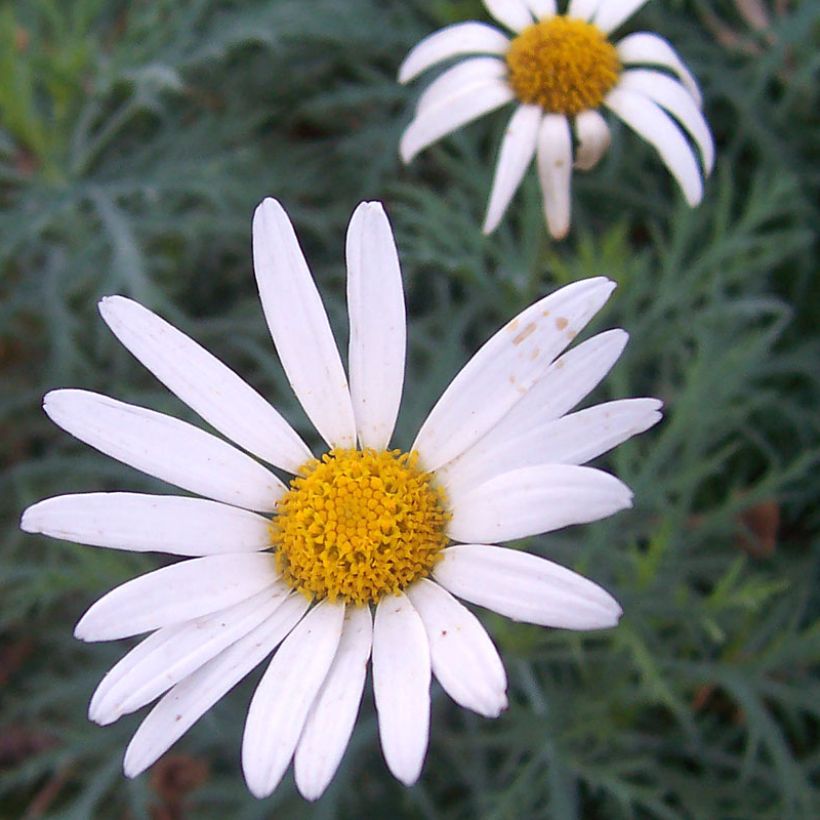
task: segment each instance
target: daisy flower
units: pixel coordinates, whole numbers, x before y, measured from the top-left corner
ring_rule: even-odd
[[[403,387],[406,339],[403,288],[393,233],[380,203],[362,203],[354,213],[347,233],[347,297],[350,325],[347,375],[320,297],[288,217],[277,202],[268,198],[256,211],[253,227],[254,266],[263,310],[288,381],[328,449],[317,457],[288,423],[261,395],[186,335],[134,301],[116,295],[100,301],[101,316],[121,342],[167,387],[232,444],[185,421],[84,390],[58,389],[44,397],[45,412],[62,429],[109,456],[200,497],[119,492],[65,495],[38,502],[23,513],[22,529],[99,547],[163,552],[190,557],[124,583],[98,600],[77,623],[75,636],[89,642],[150,634],[108,672],[90,700],[90,719],[107,725],[159,698],[127,747],[123,769],[131,778],[145,770],[236,683],[276,650],[250,702],[241,749],[247,786],[256,797],[271,795],[293,759],[297,788],[308,800],[320,797],[340,763],[358,713],[370,660],[383,756],[393,774],[406,785],[418,779],[428,745],[431,674],[458,705],[493,718],[507,707],[505,669],[488,634],[457,597],[517,620],[582,631],[615,626],[622,611],[609,592],[549,560],[495,544],[602,518],[631,505],[631,491],[615,477],[582,464],[657,422],[660,402],[650,399],[620,400],[568,413],[604,376],[624,348],[626,333],[609,330],[559,355],[608,298],[615,284],[602,277],[576,282],[537,302],[499,330],[458,374],[430,413],[408,452],[389,448]],[[284,482],[262,462],[292,477]]]
[[[452,58],[475,54],[446,70],[420,95],[414,118],[403,135],[400,146],[401,159],[408,164],[421,150],[462,126],[510,102],[517,103],[502,142],[483,230],[486,235],[496,229],[534,157],[537,163],[548,229],[559,240],[568,233],[570,222],[570,186],[573,167],[585,171],[595,166],[610,145],[610,130],[599,109],[604,106],[655,147],[691,206],[699,204],[703,194],[702,174],[709,175],[715,158],[711,132],[701,112],[701,98],[696,82],[671,46],[655,33],[635,32],[614,43],[609,36],[648,0],[570,0],[565,14],[558,14],[556,0],[482,0],[490,15],[513,33],[512,39],[497,28],[476,21],[451,25],[425,38],[411,50],[400,68],[399,82],[408,82],[433,65]],[[701,168],[686,135],[694,142],[701,157]]]

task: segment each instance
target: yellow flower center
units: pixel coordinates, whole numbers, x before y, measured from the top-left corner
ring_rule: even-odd
[[[509,84],[522,103],[539,105],[547,112],[574,115],[599,106],[608,92],[616,85],[621,68],[621,64],[616,50],[602,31],[592,24],[563,16],[556,16],[529,26],[513,39],[506,56]]]
[[[320,458],[307,461],[279,501],[269,529],[279,571],[289,585],[311,598],[337,600],[358,605],[377,602],[385,595],[394,594],[430,573],[448,540],[444,530],[448,519],[444,489],[433,484],[433,474],[420,470],[416,452],[334,449]]]

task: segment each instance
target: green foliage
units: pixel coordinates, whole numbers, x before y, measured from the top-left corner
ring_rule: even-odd
[[[252,207],[266,194],[282,199],[296,225],[338,332],[344,334],[343,240],[345,223],[358,200],[383,199],[396,229],[410,305],[410,358],[398,439],[405,445],[442,389],[483,339],[533,298],[576,278],[606,273],[621,285],[595,328],[624,326],[632,343],[597,398],[655,394],[667,404],[664,424],[617,450],[606,462],[636,492],[636,508],[611,520],[534,539],[527,547],[584,572],[616,593],[627,615],[612,632],[577,635],[486,618],[508,667],[511,707],[498,721],[481,720],[435,695],[430,754],[420,784],[409,791],[392,781],[380,757],[370,695],[337,780],[316,806],[305,804],[288,782],[262,804],[247,795],[238,763],[241,727],[254,679],[237,687],[178,744],[177,750],[209,765],[203,784],[183,798],[182,809],[197,817],[408,817],[805,818],[817,816],[820,721],[818,596],[819,292],[813,261],[817,221],[815,3],[768,3],[769,25],[756,31],[730,1],[650,3],[638,21],[673,41],[701,81],[718,145],[718,167],[699,210],[688,210],[652,151],[626,129],[615,129],[614,147],[599,169],[574,179],[574,232],[559,246],[546,237],[536,182],[529,178],[499,231],[488,240],[479,231],[504,115],[490,116],[427,151],[406,170],[397,161],[397,142],[417,92],[394,82],[400,58],[420,37],[444,24],[483,15],[478,1],[276,0],[158,2],[22,0],[0,4],[0,524],[4,544],[0,559],[0,816],[151,817],[169,803],[155,776],[125,781],[119,760],[139,715],[101,729],[85,719],[89,694],[124,647],[74,642],[71,626],[101,592],[158,564],[156,559],[25,536],[16,527],[25,505],[61,492],[158,487],[154,482],[83,447],[53,427],[38,410],[41,394],[56,386],[81,386],[188,418],[188,412],[117,346],[97,316],[95,302],[106,293],[130,294],[166,316],[242,373],[311,437],[271,348],[251,277],[249,230]],[[759,521],[764,510],[780,521],[773,544]]]

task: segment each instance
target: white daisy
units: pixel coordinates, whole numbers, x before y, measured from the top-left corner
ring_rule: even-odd
[[[200,497],[127,493],[66,495],[42,501],[23,513],[22,529],[95,546],[138,551],[158,551],[192,557],[129,581],[98,600],[79,621],[74,634],[84,641],[113,640],[151,632],[105,676],[90,701],[90,719],[105,725],[159,698],[125,751],[125,773],[133,777],[147,768],[234,685],[278,647],[250,702],[241,760],[249,788],[258,798],[271,794],[293,760],[298,789],[309,800],[321,795],[339,766],[359,708],[370,658],[382,749],[390,771],[406,785],[418,779],[428,744],[431,672],[457,704],[494,718],[507,706],[505,672],[495,647],[479,622],[453,595],[526,623],[583,630],[612,627],[622,612],[615,600],[595,583],[544,559],[494,544],[612,515],[631,504],[631,492],[618,478],[581,465],[658,421],[660,402],[648,398],[617,401],[566,414],[601,380],[619,356],[628,336],[621,330],[607,331],[559,355],[608,298],[615,284],[601,277],[577,282],[537,302],[496,333],[460,372],[432,410],[408,453],[388,449],[400,403],[405,365],[405,311],[398,257],[388,219],[379,203],[364,203],[354,212],[346,239],[350,331],[348,380],[321,300],[287,216],[278,202],[268,199],[258,207],[253,226],[254,264],[264,313],[290,384],[329,450],[317,459],[288,423],[251,387],[191,339],[139,304],[117,295],[99,303],[103,318],[122,343],[180,399],[238,448],[179,419],[83,390],[57,390],[45,396],[45,411],[55,423],[92,447]],[[295,476],[286,485],[260,461]]]
[[[701,98],[696,82],[669,43],[651,32],[633,33],[614,43],[609,36],[648,0],[570,0],[565,14],[558,15],[556,0],[482,0],[491,15],[515,34],[511,39],[498,29],[480,22],[457,23],[428,36],[412,49],[400,67],[399,80],[404,84],[439,62],[466,55],[479,55],[460,61],[440,75],[419,98],[414,118],[402,136],[400,154],[409,163],[421,150],[467,123],[512,101],[518,101],[502,142],[483,230],[488,235],[497,227],[534,157],[537,161],[548,228],[554,238],[564,238],[570,226],[570,187],[572,167],[586,171],[595,166],[610,145],[610,131],[598,108],[605,106],[656,148],[691,207],[699,203],[703,194],[702,174],[709,175],[715,158],[712,136],[701,111]],[[691,137],[701,156],[702,170],[685,134]]]

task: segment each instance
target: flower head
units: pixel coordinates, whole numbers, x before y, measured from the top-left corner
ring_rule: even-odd
[[[379,203],[364,203],[354,212],[347,236],[349,365],[346,375],[324,308],[288,218],[278,202],[265,200],[254,218],[254,263],[264,313],[287,378],[328,449],[318,458],[264,398],[197,343],[142,306],[119,295],[101,300],[100,312],[115,335],[159,380],[232,444],[181,420],[83,390],[57,390],[46,395],[44,408],[54,422],[92,447],[200,497],[119,492],[66,495],[41,501],[24,512],[22,529],[100,547],[172,553],[190,558],[131,580],[100,598],[77,623],[75,635],[86,642],[150,634],[108,672],[91,698],[90,718],[105,725],[159,698],[127,747],[124,766],[129,777],[146,769],[243,677],[274,652],[249,706],[241,757],[249,789],[259,798],[271,794],[293,760],[297,787],[306,798],[316,799],[330,783],[351,736],[371,660],[382,750],[391,772],[407,785],[419,778],[428,742],[431,674],[459,705],[493,718],[507,707],[505,668],[481,623],[454,596],[525,622],[574,630],[615,626],[622,611],[610,594],[589,580],[542,558],[495,544],[609,516],[631,504],[631,492],[617,478],[583,464],[658,421],[660,403],[651,399],[622,400],[569,412],[606,375],[627,342],[624,331],[604,332],[561,354],[607,299],[615,285],[602,277],[576,282],[537,302],[498,331],[459,373],[433,408],[408,452],[389,448],[404,382],[405,310],[398,258],[389,223]],[[285,484],[262,461],[292,476]]]
[[[572,167],[589,171],[601,158],[610,144],[609,126],[597,109],[606,107],[655,147],[681,188],[688,203],[694,207],[703,196],[702,176],[710,174],[715,157],[711,132],[701,112],[701,99],[695,80],[670,45],[655,34],[640,31],[615,42],[609,36],[647,0],[570,0],[565,14],[558,15],[555,0],[483,0],[489,12],[514,35],[510,38],[497,28],[478,22],[457,23],[425,38],[406,56],[399,73],[400,82],[407,82],[438,62],[473,54],[442,73],[419,98],[414,119],[404,133],[399,151],[407,163],[426,147],[465,124],[512,101],[517,104],[503,138],[484,225],[484,233],[495,231],[532,160],[536,157],[549,232],[556,238],[564,238],[570,226],[570,191]]]

